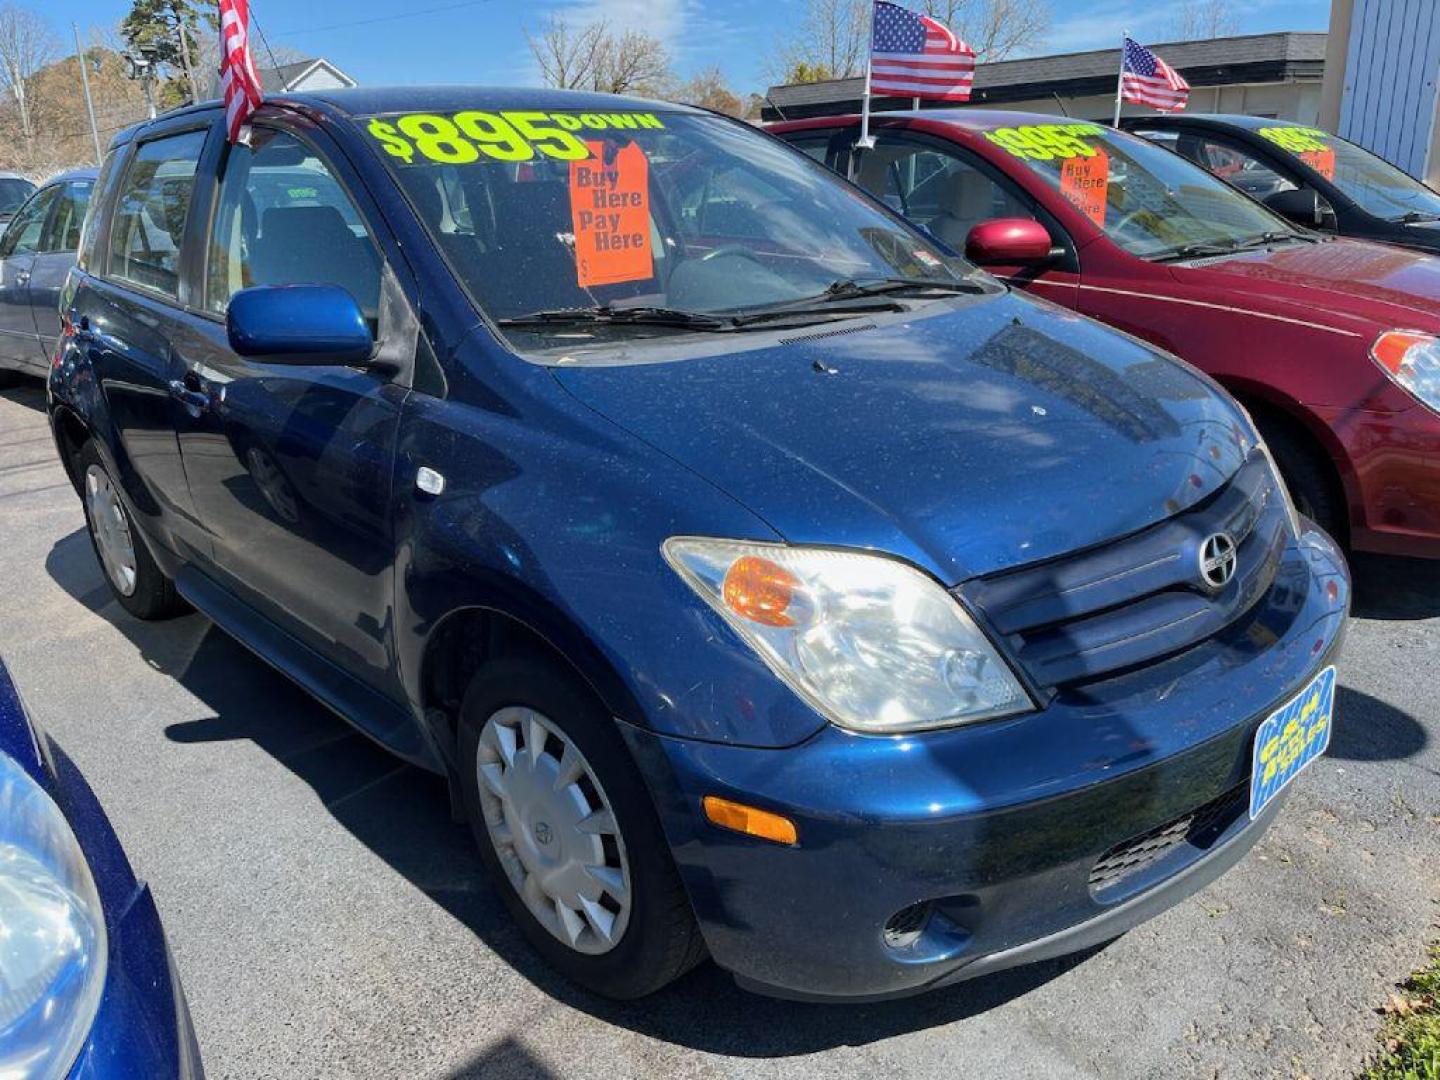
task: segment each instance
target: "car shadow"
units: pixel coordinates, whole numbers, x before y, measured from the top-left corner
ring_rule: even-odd
[[[1353,761],[1385,761],[1407,759],[1416,755],[1428,745],[1429,737],[1423,725],[1408,713],[1361,691],[1342,685],[1337,690],[1335,722],[1326,756]]]
[[[111,598],[83,529],[56,542],[45,563],[51,578],[78,602],[116,625],[150,666],[174,678],[204,705],[204,717],[170,725],[165,734],[178,745],[250,740],[311,787],[330,814],[358,840],[484,941],[498,956],[548,996],[609,1023],[690,1048],[742,1057],[765,1058],[809,1053],[839,1045],[860,1045],[977,1015],[1030,992],[1083,962],[1100,949],[1007,971],[903,1001],[857,1006],[828,1006],[756,999],[708,961],[664,991],[638,1002],[614,1002],[589,993],[557,975],[528,946],[488,880],[468,828],[452,821],[445,785],[439,777],[402,762],[364,737],[197,613],[164,622],[143,622],[132,617]],[[453,1075],[527,1074],[524,1062],[498,1044]]]
[[[1355,553],[1350,558],[1353,583],[1352,614],[1358,617],[1391,620],[1414,620],[1440,617],[1440,559],[1435,560]]]
[[[14,402],[40,412],[44,412],[46,407],[46,388],[43,380],[22,374],[16,384],[0,387],[0,399]]]

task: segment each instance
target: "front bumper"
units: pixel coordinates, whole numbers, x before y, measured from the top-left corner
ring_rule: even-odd
[[[198,1045],[189,1010],[150,891],[141,884],[120,918],[109,921],[110,945],[105,991],[88,1039],[73,1066],[68,1080],[113,1080],[140,1076],[152,1080],[200,1080],[203,1074]]]
[[[865,1000],[906,994],[1105,941],[1183,898],[1223,872],[1258,839],[1277,812],[1279,799],[1252,823],[1245,806],[1254,731],[1273,708],[1297,692],[1340,648],[1349,602],[1349,578],[1336,547],[1316,530],[1291,546],[1273,586],[1255,608],[1215,638],[1154,666],[1063,691],[1041,711],[1017,718],[910,736],[868,737],[828,727],[801,745],[785,749],[755,749],[670,739],[627,728],[632,749],[650,777],[660,814],[711,954],[745,986],[792,998]],[[702,820],[698,803],[708,793],[782,812],[798,824],[798,845],[786,848],[716,829]],[[1126,866],[1131,851],[1142,853],[1128,873],[1097,877],[1097,863]],[[886,924],[912,933],[887,945]],[[917,918],[891,922],[908,908]]]
[[[1412,557],[1440,558],[1440,416],[1418,403],[1400,412],[1384,413],[1348,408],[1317,407],[1314,412],[1333,430],[1342,443],[1349,467],[1346,483],[1351,504],[1352,546],[1357,550]]]

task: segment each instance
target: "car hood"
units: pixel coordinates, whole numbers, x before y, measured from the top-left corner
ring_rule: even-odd
[[[726,352],[661,362],[557,367],[556,379],[590,407],[676,459],[746,505],[789,541],[882,549],[921,564],[947,583],[1095,545],[1140,529],[1196,502],[1229,478],[1242,460],[1245,424],[1236,408],[1203,375],[1142,343],[1049,304],[1013,294],[941,302],[909,315],[813,326],[756,345],[740,335],[726,339]]]
[[[1175,275],[1181,282],[1230,289],[1249,306],[1276,306],[1303,313],[1306,319],[1369,335],[1377,326],[1440,330],[1440,259],[1426,253],[1387,244],[1347,239],[1335,239],[1313,244],[1295,244],[1218,259],[1191,267],[1173,267]]]

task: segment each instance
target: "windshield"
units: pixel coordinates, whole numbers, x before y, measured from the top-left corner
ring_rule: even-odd
[[[1354,144],[1319,129],[1283,125],[1258,129],[1259,135],[1321,174],[1367,213],[1391,220],[1423,220],[1440,218],[1440,195],[1385,160]]]
[[[0,178],[0,213],[7,214],[13,214],[35,189],[35,185],[24,179],[16,177]]]
[[[679,318],[694,313],[731,315],[816,300],[857,302],[854,284],[899,278],[952,283],[965,280],[974,269],[891,216],[807,157],[743,125],[711,116],[667,111],[610,113],[468,111],[443,115],[389,115],[358,120],[388,164],[461,283],[496,323],[545,313],[522,332],[556,334],[567,311],[601,311],[608,322],[588,332],[625,336],[707,328],[719,321]],[[646,312],[650,321],[608,318]]]
[[[1144,259],[1186,254],[1196,248],[1219,251],[1296,234],[1291,226],[1197,166],[1153,143],[1090,123],[1056,123],[994,129],[984,133],[988,141],[1018,159],[1089,217],[1115,244]]]

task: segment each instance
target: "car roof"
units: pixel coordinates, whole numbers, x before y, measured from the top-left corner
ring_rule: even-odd
[[[9,171],[0,171],[0,179],[13,179],[28,180],[29,178],[17,172]]]
[[[1229,126],[1252,131],[1272,127],[1303,127],[1307,126],[1294,121],[1237,114],[1201,113],[1188,113],[1181,115],[1130,117],[1123,121],[1124,126],[1184,126],[1189,123],[1208,126]]]
[[[45,181],[45,185],[84,180],[95,181],[98,177],[99,168],[91,167],[82,167],[64,171],[50,177]]]
[[[963,108],[938,108],[890,110],[871,113],[872,124],[894,119],[935,122],[977,133],[1005,127],[1061,123],[1080,123],[1109,126],[1100,121],[1015,110]],[[823,126],[824,121],[841,119],[851,123],[858,122],[859,116],[853,113],[831,117],[812,117],[788,122],[795,127]],[[776,123],[774,127],[784,127],[784,123]]]
[[[580,111],[601,113],[639,110],[695,113],[702,116],[706,111],[684,105],[639,97],[550,88],[453,85],[354,87],[267,96],[265,104],[306,108],[349,116],[415,112],[455,112],[465,109],[508,109]],[[125,129],[115,136],[112,146],[128,142],[151,127],[188,115],[220,110],[222,102],[212,100],[173,110]]]

